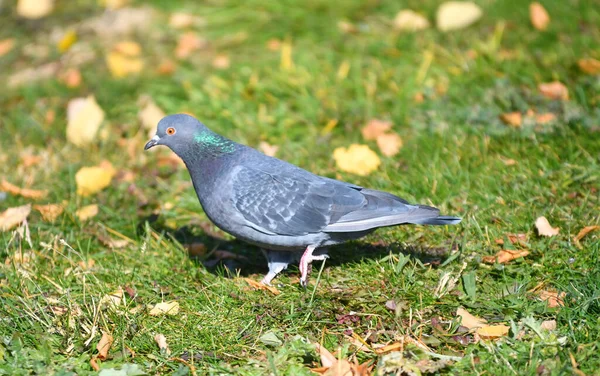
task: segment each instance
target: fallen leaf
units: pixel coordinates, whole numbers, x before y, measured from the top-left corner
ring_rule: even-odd
[[[265,155],[273,157],[275,156],[279,148],[279,146],[273,145],[270,144],[265,141],[261,141],[258,146],[259,150],[263,152]]]
[[[578,64],[579,69],[586,74],[595,75],[600,73],[600,60],[599,60],[592,58],[584,58],[579,60],[578,59],[577,65]],[[3,54],[0,52],[0,56]],[[2,50],[1,46],[0,51]],[[1,45],[2,41],[0,44]]]
[[[26,85],[30,85],[37,82],[51,78],[56,76],[60,66],[58,62],[51,62],[42,65],[25,69],[12,74],[8,77],[7,86],[12,88],[21,86]]]
[[[505,234],[506,238],[507,236],[509,240],[512,244],[520,244],[524,245],[527,240],[527,234],[520,233],[518,234],[514,234],[508,233],[510,234]],[[503,245],[504,245],[504,239],[496,239],[496,244]]]
[[[118,249],[126,247],[130,242],[126,239],[115,239],[105,234],[99,233],[97,233],[96,236],[101,243],[110,248],[114,249]]]
[[[59,52],[64,53],[70,49],[77,40],[77,34],[74,29],[73,31],[72,29],[65,32],[65,33],[59,41],[57,45]]]
[[[77,188],[77,194],[85,197],[96,193],[109,186],[114,175],[115,171],[111,164],[107,163],[108,164],[102,164],[98,166],[88,167],[83,167],[77,172],[75,176]]]
[[[151,308],[148,314],[152,316],[171,315],[175,315],[179,313],[179,303],[176,301],[172,301],[168,302],[162,302],[158,303]]]
[[[153,337],[158,346],[162,354],[170,355],[171,351],[168,346],[166,338],[163,334],[157,334]]]
[[[63,213],[64,209],[63,204],[48,204],[44,205],[34,205],[32,209],[39,211],[45,221],[49,222],[53,222]]]
[[[0,191],[5,191],[13,195],[19,195],[26,198],[35,199],[33,200],[41,199],[47,196],[48,190],[36,190],[24,188],[20,188],[14,185],[3,179],[0,185]]]
[[[537,293],[540,300],[547,302],[548,307],[553,308],[564,306],[564,298],[567,294],[564,292],[553,291],[543,290],[538,290]]]
[[[375,349],[375,353],[379,355],[388,353],[394,351],[400,351],[404,348],[404,344],[396,342],[396,343],[389,344],[379,348]]]
[[[106,307],[111,308],[115,308],[121,305],[125,305],[124,298],[124,291],[120,285],[116,290],[104,296],[100,299],[99,306],[101,308]]]
[[[377,144],[382,153],[386,156],[390,157],[396,155],[399,151],[403,145],[403,141],[399,135],[395,133],[389,133],[387,134],[382,134],[377,137]]]
[[[480,7],[473,2],[461,1],[449,1],[442,4],[438,7],[436,18],[437,24],[437,28],[442,31],[448,31],[466,28],[474,23],[482,17],[483,13]]]
[[[484,262],[493,264],[497,262],[498,263],[506,263],[515,259],[527,256],[529,253],[529,251],[523,250],[500,250],[496,255],[492,256],[484,256],[482,259]]]
[[[562,100],[569,100],[569,95],[567,87],[559,81],[554,81],[547,83],[542,83],[538,85],[538,89],[542,95],[546,97],[551,99]]]
[[[280,66],[282,70],[290,70],[294,67],[292,56],[292,45],[291,43],[286,41],[282,43],[281,48]]]
[[[423,16],[411,10],[403,10],[398,12],[394,18],[393,25],[396,30],[407,31],[416,31],[426,29],[430,27],[429,21]]]
[[[267,48],[272,51],[278,51],[281,47],[282,42],[280,40],[276,39],[270,39],[267,43]]]
[[[519,112],[512,112],[508,113],[505,113],[500,115],[501,120],[506,124],[515,127],[521,127],[522,123],[522,114]]]
[[[558,235],[559,231],[558,227],[554,228],[550,225],[549,221],[543,216],[536,218],[535,225],[537,229],[539,234],[538,235],[551,237],[552,236]]]
[[[541,323],[540,327],[545,330],[550,331],[556,330],[557,324],[556,320],[546,320]]]
[[[21,223],[26,220],[31,211],[31,206],[32,205],[28,204],[23,206],[9,208],[1,213],[0,214],[0,231],[7,231]]]
[[[6,54],[11,51],[14,46],[14,39],[10,38],[8,39],[4,39],[0,41],[0,57]]]
[[[19,0],[17,4],[17,14],[21,17],[29,19],[39,19],[44,17],[50,14],[54,7],[54,0]]]
[[[102,331],[102,336],[100,340],[97,345],[97,347],[98,353],[97,358],[101,360],[106,360],[111,346],[112,346],[113,341],[114,341],[112,336],[106,332]]]
[[[422,92],[418,92],[413,96],[413,100],[417,103],[423,103],[425,99],[424,94]]]
[[[79,209],[75,212],[75,214],[79,219],[82,222],[94,217],[98,214],[99,210],[98,205],[96,204],[92,204],[83,207]]]
[[[198,26],[202,26],[206,23],[204,19],[200,17],[196,16],[192,14],[181,12],[174,12],[169,18],[169,25],[176,29],[182,29],[190,27]]]
[[[342,20],[337,23],[338,30],[345,34],[353,33],[357,33],[358,29],[353,23],[346,21]]]
[[[517,161],[515,159],[509,158],[500,157],[500,159],[505,166],[513,166],[517,164]]]
[[[229,68],[230,64],[230,58],[226,55],[220,54],[215,57],[212,62],[212,65],[214,68],[223,70]]]
[[[250,278],[243,278],[243,280],[247,283],[253,288],[259,290],[267,290],[273,294],[274,295],[279,295],[280,291],[276,288],[272,286],[266,285],[260,282],[258,282]]]
[[[376,119],[372,119],[360,130],[365,140],[375,140],[379,136],[386,133],[391,129],[392,125],[391,121],[380,120]]]
[[[176,66],[174,62],[171,60],[165,60],[158,66],[157,71],[160,75],[171,75],[176,70]]]
[[[183,246],[188,250],[188,254],[192,257],[200,257],[205,256],[208,252],[208,250],[205,244],[201,243],[191,243],[193,244],[188,244]]]
[[[505,325],[500,324],[498,325],[487,325],[477,328],[476,333],[483,339],[496,339],[505,336],[509,333],[510,327]]]
[[[188,32],[181,35],[178,42],[175,52],[176,57],[180,59],[184,59],[190,56],[194,52],[201,49],[205,48],[208,44],[207,40],[203,38],[198,36],[195,32]]]
[[[556,116],[552,113],[544,113],[540,114],[536,114],[535,116],[535,119],[538,124],[546,124],[552,122],[556,120]]]
[[[144,63],[140,57],[141,51],[141,47],[138,43],[130,41],[123,41],[114,46],[112,51],[107,54],[106,61],[109,69],[114,78],[122,78],[132,74],[140,73],[143,69]]]
[[[328,368],[332,366],[337,362],[337,358],[327,349],[319,343],[314,343],[316,349],[319,354],[322,366]]]
[[[536,2],[532,2],[529,7],[530,20],[535,29],[542,31],[547,29],[550,22],[550,17],[548,13],[544,7],[540,3]]]
[[[158,123],[162,118],[166,116],[165,112],[159,107],[155,103],[151,97],[147,96],[142,96],[138,102],[138,104],[142,107],[138,114],[138,118],[143,126],[151,136],[155,133],[156,127]]]
[[[367,175],[378,168],[381,162],[375,151],[374,153],[367,145],[352,144],[348,148],[340,147],[336,148],[333,153],[333,157],[337,165],[341,170],[363,176]]]
[[[600,229],[600,226],[596,225],[592,225],[594,226],[587,226],[580,230],[578,234],[574,237],[574,241],[576,245],[580,248],[581,248],[580,240],[584,237],[589,233],[596,230]]]
[[[95,264],[95,260],[93,259],[89,259],[87,260],[83,260],[78,262],[78,266],[82,269],[80,270],[89,270],[93,268]]]
[[[66,132],[67,140],[77,146],[82,147],[95,141],[96,135],[105,115],[103,110],[98,104],[93,95],[86,98],[76,98],[69,101],[67,112],[67,125]]]
[[[344,359],[340,359],[327,370],[324,374],[324,376],[353,376],[354,374],[352,364],[347,361],[349,360]]]
[[[477,317],[471,314],[463,308],[459,307],[456,312],[456,315],[461,317],[461,325],[469,329],[473,329],[478,328],[485,326],[487,322],[485,319]]]
[[[66,86],[70,88],[74,88],[79,87],[82,81],[82,77],[81,73],[78,69],[74,68],[70,68],[61,76],[61,80],[65,85]]]

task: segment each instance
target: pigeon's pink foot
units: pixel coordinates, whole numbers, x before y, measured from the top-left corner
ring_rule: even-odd
[[[314,245],[312,245],[307,247],[302,256],[299,263],[299,267],[301,274],[300,282],[303,287],[307,286],[309,272],[309,268],[310,264],[314,261],[321,261],[326,259],[329,257],[327,254],[313,255],[313,251],[318,247]]]

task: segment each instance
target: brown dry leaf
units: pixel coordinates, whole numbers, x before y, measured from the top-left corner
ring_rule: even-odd
[[[41,199],[47,196],[48,190],[36,190],[24,188],[20,188],[14,185],[3,179],[0,183],[0,191],[5,191],[13,195],[19,195],[26,198],[35,199],[33,200]]]
[[[179,313],[179,309],[180,307],[178,301],[171,301],[169,302],[162,302],[158,303],[151,308],[148,314],[152,316],[171,315],[175,315]]]
[[[480,7],[473,2],[463,1],[447,1],[439,6],[436,16],[437,28],[442,31],[448,31],[462,29],[471,25],[477,21],[482,17],[483,13]]]
[[[114,340],[112,336],[106,332],[102,331],[102,336],[99,342],[98,341],[97,347],[98,353],[97,358],[101,360],[106,360],[111,346]]]
[[[501,157],[500,158],[502,162],[505,166],[512,166],[517,164],[517,161],[511,158],[507,158]]]
[[[105,114],[101,107],[97,103],[94,96],[89,96],[86,98],[76,98],[69,101],[67,112],[67,123],[66,134],[68,141],[80,147],[82,147],[95,141],[96,135],[100,126],[104,119]]]
[[[82,207],[75,212],[75,214],[79,219],[82,222],[94,217],[99,213],[99,208],[97,204],[93,204]]]
[[[583,72],[587,74],[593,75],[600,74],[600,60],[599,60],[592,58],[585,58],[578,60],[577,64],[578,64],[579,69]],[[0,57],[2,54],[0,51]],[[0,50],[1,51],[1,47]]]
[[[336,357],[327,349],[319,343],[315,343],[314,346],[315,344],[316,349],[320,356],[321,364],[323,367],[328,368],[332,366],[338,361]]]
[[[95,264],[95,260],[93,259],[89,259],[85,261],[83,260],[78,262],[78,266],[83,270],[89,270],[93,268]]]
[[[404,348],[404,344],[396,342],[396,343],[389,344],[385,346],[375,349],[375,353],[379,355],[394,351],[400,351]]]
[[[21,17],[29,19],[39,19],[44,17],[50,14],[54,7],[54,0],[19,0],[17,4],[17,14]]]
[[[170,75],[174,73],[176,69],[176,64],[171,60],[165,60],[159,65],[157,69],[157,73],[161,75]]]
[[[411,10],[402,10],[396,14],[393,23],[394,29],[404,31],[412,31],[412,32],[429,28],[430,25],[428,20],[422,15]]]
[[[542,83],[538,85],[538,89],[542,95],[548,98],[552,99],[563,100],[569,100],[569,95],[567,87],[559,81],[554,81],[547,83]]]
[[[171,351],[168,346],[166,338],[163,334],[155,334],[154,339],[162,353],[167,355],[171,355]]]
[[[188,254],[191,256],[196,257],[206,256],[208,250],[205,244],[201,243],[191,243],[193,244],[188,244],[183,246],[188,250]]]
[[[229,56],[221,54],[215,57],[212,62],[212,66],[217,69],[223,70],[229,68],[230,66],[230,60]]]
[[[513,112],[509,113],[505,113],[500,115],[501,120],[506,124],[515,127],[521,127],[522,123],[522,114],[519,112]]]
[[[527,234],[520,233],[518,234],[512,234],[508,233],[510,234],[505,234],[508,238],[512,244],[519,244],[524,245],[527,240]],[[496,244],[503,245],[504,245],[504,239],[496,239]]]
[[[551,237],[552,236],[558,235],[560,230],[558,227],[554,228],[550,225],[549,221],[543,216],[536,218],[535,225],[538,231],[539,235]]]
[[[535,116],[535,119],[538,124],[546,124],[552,122],[556,120],[556,116],[552,113],[544,113],[540,114],[536,114]]]
[[[77,194],[85,197],[96,193],[110,185],[112,179],[116,172],[110,163],[102,163],[98,166],[88,167],[83,167],[77,172],[75,176],[77,188]]]
[[[564,292],[553,291],[543,290],[539,290],[537,293],[539,298],[543,301],[547,302],[548,307],[553,308],[564,306],[564,298],[567,294]]]
[[[547,29],[550,22],[550,17],[548,13],[544,7],[540,3],[536,2],[532,2],[529,7],[530,20],[535,29],[542,31]]]
[[[243,278],[243,280],[247,283],[253,288],[259,290],[267,290],[273,294],[274,295],[279,295],[280,291],[276,288],[272,286],[266,285],[262,283],[249,278]]]
[[[48,204],[44,205],[34,205],[32,208],[40,212],[44,221],[53,222],[62,214],[64,210],[64,206],[61,204]]]
[[[82,76],[80,71],[79,70],[74,68],[70,68],[62,75],[61,79],[62,81],[65,85],[66,86],[70,88],[75,88],[81,85],[82,80]]]
[[[377,137],[377,144],[382,153],[386,156],[390,157],[396,155],[399,151],[403,145],[403,141],[399,135],[395,133],[388,133],[386,134],[382,134]]]
[[[465,308],[459,307],[456,312],[456,315],[462,317],[461,325],[469,329],[473,329],[482,327],[486,325],[487,321],[483,318],[479,318],[469,313]]]
[[[276,39],[270,39],[267,43],[267,48],[272,51],[278,51],[281,47],[282,42],[280,40]]]
[[[352,364],[345,359],[341,359],[331,366],[324,374],[326,376],[353,376],[354,374]]]
[[[141,51],[141,47],[138,43],[130,41],[123,41],[114,46],[113,50],[107,55],[106,60],[109,69],[114,78],[121,78],[132,74],[136,74],[142,71],[144,63],[140,57]]]
[[[556,330],[557,324],[556,320],[546,320],[542,322],[540,326],[541,328],[542,329],[550,331]]]
[[[333,157],[337,165],[341,170],[362,176],[366,176],[378,168],[381,163],[380,159],[375,152],[373,152],[367,145],[351,144],[348,148],[340,147],[336,148],[333,153]]]
[[[580,230],[578,234],[574,237],[574,241],[577,246],[581,248],[580,240],[584,237],[589,233],[596,230],[600,229],[600,226],[596,225],[592,225],[594,226],[587,226]]]
[[[4,39],[0,41],[0,57],[6,54],[11,51],[14,46],[14,39],[10,38],[8,39]]]
[[[529,251],[523,250],[500,250],[496,255],[492,256],[484,256],[482,259],[484,262],[493,264],[497,262],[498,263],[506,263],[519,258],[527,256],[529,253]]]
[[[111,308],[115,308],[121,305],[125,305],[124,298],[124,291],[120,285],[116,290],[102,297],[99,303],[100,308],[106,307]]]
[[[23,206],[9,208],[1,213],[0,214],[0,231],[7,231],[14,227],[15,227],[26,220],[31,211],[31,206],[32,205],[28,204]]]
[[[116,239],[101,233],[96,234],[96,235],[99,241],[106,246],[113,249],[118,249],[126,247],[130,242],[126,239]]]
[[[151,137],[155,133],[156,127],[158,123],[162,118],[166,116],[165,112],[159,107],[158,107],[150,96],[145,95],[140,98],[138,104],[142,107],[138,114],[138,118]]]
[[[477,328],[476,333],[483,339],[496,339],[505,336],[509,333],[510,327],[505,325],[500,324],[498,325],[488,325]]]
[[[208,44],[207,40],[203,38],[198,36],[195,32],[188,32],[181,35],[178,42],[175,52],[176,57],[180,59],[184,59],[190,56],[194,52],[201,49],[205,48]]]
[[[258,149],[264,153],[265,155],[273,157],[275,156],[279,148],[279,146],[273,145],[270,144],[265,141],[261,141],[259,144]]]
[[[379,136],[386,133],[390,130],[392,126],[392,122],[384,120],[372,119],[360,130],[365,140],[375,140]]]

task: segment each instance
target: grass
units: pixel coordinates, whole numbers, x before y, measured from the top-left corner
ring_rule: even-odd
[[[155,1],[145,4],[156,11],[146,30],[127,36],[142,45],[145,68],[141,74],[119,79],[112,78],[103,57],[116,40],[79,30],[75,47],[88,47],[95,57],[78,67],[83,78],[81,86],[72,89],[52,77],[0,92],[0,176],[17,185],[49,190],[48,197],[38,203],[65,203],[65,213],[49,224],[34,210],[28,220],[31,244],[20,233],[0,232],[0,321],[0,374],[93,374],[90,364],[103,331],[115,337],[103,369],[114,371],[128,364],[127,374],[230,374],[308,374],[321,363],[311,343],[319,342],[343,358],[372,363],[382,373],[398,374],[421,362],[448,374],[598,374],[600,237],[592,231],[577,247],[572,238],[586,225],[599,225],[599,75],[586,75],[577,68],[578,58],[600,58],[600,13],[597,1],[543,2],[553,20],[545,33],[531,28],[526,3],[481,0],[483,19],[468,29],[444,34],[433,29],[411,34],[394,32],[391,19],[402,8],[414,9],[433,19],[439,2],[431,1],[264,2],[260,1]],[[145,154],[141,149],[146,138],[137,118],[140,95],[149,95],[167,113],[190,111],[219,133],[256,147],[261,140],[281,147],[277,156],[316,173],[395,193],[411,201],[434,205],[449,215],[462,215],[459,227],[408,227],[383,229],[363,240],[335,247],[320,274],[317,262],[308,290],[300,287],[294,266],[277,279],[280,295],[253,289],[236,275],[258,279],[267,269],[259,251],[218,232],[201,211],[183,167],[158,164],[167,151]],[[58,53],[52,31],[72,28],[104,12],[94,1],[61,2],[51,16],[39,21],[19,21],[9,1],[0,14],[0,39],[15,38],[16,48],[0,58],[1,78],[22,70],[60,59],[64,69],[74,63]],[[359,129],[371,118],[390,119],[405,143],[397,156],[385,158],[379,170],[363,178],[337,170],[331,154],[335,147],[364,142]],[[102,137],[83,150],[65,142],[66,106],[70,99],[93,94],[106,113]],[[197,32],[208,40],[211,47],[181,61],[172,54],[181,32],[168,26],[168,13],[180,10],[203,16],[207,24]],[[108,188],[90,198],[77,196],[74,176],[80,167],[95,165],[106,158],[120,171],[132,172],[133,181],[116,178]],[[462,332],[455,314],[459,306],[486,320],[511,326],[509,334],[497,340],[475,342],[473,336]],[[485,264],[481,258],[501,250],[495,241],[510,233],[526,233],[529,256],[503,264]],[[531,110],[556,114],[556,122],[542,126],[526,123],[520,128],[508,127],[498,118],[501,113]],[[194,241],[247,257],[205,264],[208,252],[192,258],[182,245]],[[405,342],[402,365],[392,365],[393,354],[381,355],[357,347],[358,337],[370,345]],[[538,83],[559,80],[569,88],[569,101],[548,100],[537,92]],[[557,237],[538,237],[532,223],[542,214],[561,230]],[[266,48],[272,38],[290,43],[293,68],[281,68],[281,52]],[[181,307],[177,315],[149,316],[147,306],[174,299]],[[532,291],[537,288],[565,292],[564,306],[552,308]],[[100,213],[90,221],[79,222],[74,211],[92,202],[100,205]],[[98,235],[126,236],[133,241],[121,250],[105,246]],[[124,294],[124,305],[112,307],[101,300],[121,286],[136,294]],[[177,70],[170,76],[156,74],[155,67],[167,59],[177,61]],[[30,203],[30,199],[9,195],[0,199],[1,209]],[[220,71],[210,64],[217,54],[229,55],[232,67]],[[166,336],[171,354],[161,351],[153,339],[158,332]],[[40,155],[43,163],[25,168],[22,155]],[[337,26],[341,20],[354,24],[358,31],[348,34]],[[540,330],[544,320],[556,320],[556,330]],[[322,130],[331,119],[338,122],[329,134]],[[388,300],[396,303],[396,310],[385,308]]]

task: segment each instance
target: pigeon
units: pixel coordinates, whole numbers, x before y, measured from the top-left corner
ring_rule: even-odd
[[[269,270],[261,282],[269,285],[276,276],[294,262],[299,262],[300,284],[306,287],[311,261],[328,259],[325,247],[360,238],[373,232],[378,228],[406,224],[429,225],[448,225],[460,223],[461,217],[441,216],[438,208],[422,205],[414,205],[392,194],[317,175],[282,160],[268,156],[248,146],[242,145],[212,131],[194,117],[184,114],[173,114],[165,117],[158,122],[156,134],[145,144],[145,151],[157,145],[165,145],[182,159],[187,168],[200,203],[207,216],[217,227],[241,240],[260,247],[267,258]]]

